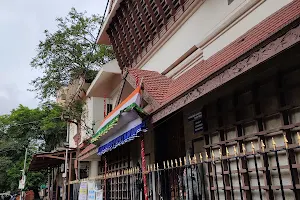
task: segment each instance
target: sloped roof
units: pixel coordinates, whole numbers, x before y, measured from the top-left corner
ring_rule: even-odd
[[[162,104],[164,100],[164,97],[167,92],[172,81],[172,80],[161,74],[157,72],[153,71],[136,69],[129,69],[128,71],[130,75],[136,79],[142,80],[141,79],[143,78],[144,89],[152,96],[157,103]]]
[[[300,17],[300,0],[294,0],[294,1],[282,8],[272,15],[267,18],[231,43],[227,46],[206,60],[202,61],[176,79],[173,80],[157,72],[138,69],[129,69],[128,72],[134,79],[139,79],[143,78],[144,88],[157,103],[158,105],[151,111],[154,112],[169,104],[175,99],[184,94],[197,85],[223,69],[228,65],[247,53],[255,47],[261,44],[273,35]]]
[[[300,16],[300,0],[295,0],[272,15],[267,18],[230,44],[206,60],[202,61],[194,67],[189,70],[182,75],[171,83],[168,91],[164,99],[163,105],[171,101],[199,83],[203,81],[214,73],[218,71],[261,43],[280,30],[295,20]]]

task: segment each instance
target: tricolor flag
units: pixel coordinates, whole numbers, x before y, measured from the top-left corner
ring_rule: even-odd
[[[129,111],[133,110],[133,109],[137,110],[142,113],[144,113],[144,111],[140,108],[141,102],[141,86],[138,86],[131,94],[114,109],[109,113],[101,123],[101,124],[97,132],[92,138],[91,142],[95,142],[108,133],[110,138],[116,138],[115,137],[120,134],[115,135],[112,131],[113,128],[115,133],[116,131],[121,132],[123,132],[127,130],[125,129],[132,128],[136,125],[131,121],[137,121],[135,122],[141,124],[141,120],[135,120],[137,114],[135,113],[130,114]],[[131,122],[131,124],[128,128],[124,128],[128,124],[130,124]]]

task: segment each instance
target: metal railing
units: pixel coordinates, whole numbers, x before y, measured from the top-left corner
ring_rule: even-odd
[[[299,192],[300,192],[299,173],[300,166],[299,161],[291,159],[290,154],[297,154],[299,159],[300,153],[300,137],[298,134],[298,140],[299,144],[288,144],[284,135],[285,146],[277,147],[275,142],[272,137],[272,148],[266,150],[265,145],[262,140],[260,144],[260,149],[256,151],[253,143],[251,141],[252,151],[247,153],[244,143],[239,146],[241,151],[238,153],[237,147],[233,145],[233,154],[230,154],[227,147],[224,149],[216,149],[209,152],[205,152],[205,155],[200,154],[163,162],[164,163],[149,165],[146,172],[142,172],[140,168],[132,168],[103,175],[85,181],[95,181],[97,188],[104,190],[104,199],[124,199],[141,200],[145,199],[156,200],[204,200],[208,199],[215,200],[228,199],[232,200],[241,199],[241,200],[256,199],[262,200],[267,199],[300,199]],[[79,191],[79,182],[72,182],[75,184],[73,192],[73,199],[77,199],[78,195],[74,194]],[[144,195],[143,178],[144,173],[147,178],[147,188],[148,192],[147,196]],[[288,161],[283,161],[284,157]]]

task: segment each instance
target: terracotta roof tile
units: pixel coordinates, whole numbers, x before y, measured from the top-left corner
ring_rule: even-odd
[[[136,69],[129,69],[129,74],[131,74],[136,80],[138,77],[139,81],[142,77],[145,90],[160,104],[163,102],[165,94],[166,94],[169,88],[170,82],[171,84],[171,79],[170,79],[165,76],[160,74],[160,73],[153,71],[144,70]]]
[[[138,69],[129,69],[129,74],[136,79],[141,79],[143,76],[143,81],[145,89],[160,106],[158,109],[162,106],[167,104],[193,87],[206,79],[210,76],[223,68],[259,44],[264,41],[290,23],[299,18],[300,12],[300,0],[295,0],[267,18],[230,44],[206,60],[202,61],[175,80],[170,79],[158,72]]]
[[[299,18],[300,12],[300,0],[295,0],[264,20],[246,33],[224,48],[212,56],[207,60],[201,62],[191,69],[186,72],[177,79],[173,81],[170,85],[169,89],[164,98],[163,105],[171,101],[199,83],[203,81],[207,78],[214,73],[218,71],[244,54],[277,32],[290,23]]]

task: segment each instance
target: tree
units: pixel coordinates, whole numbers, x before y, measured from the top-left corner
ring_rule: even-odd
[[[96,44],[96,39],[102,18],[98,15],[86,16],[86,12],[78,12],[73,7],[65,18],[56,18],[58,30],[56,32],[52,33],[45,29],[45,40],[40,42],[37,49],[37,55],[32,59],[31,66],[34,68],[41,69],[43,73],[42,77],[39,77],[30,83],[34,86],[33,90],[38,92],[38,97],[41,99],[47,99],[56,95],[57,90],[64,86],[68,85],[72,80],[76,79],[80,76],[84,76],[87,81],[92,81],[102,65],[114,58],[113,50],[111,46],[101,45]]]
[[[21,169],[23,168],[24,160],[24,154],[25,148],[28,148],[28,161],[26,164],[28,168],[32,155],[40,151],[48,151],[52,150],[63,142],[66,136],[66,122],[61,120],[61,117],[63,109],[58,105],[51,102],[46,102],[38,108],[32,109],[21,105],[17,108],[11,111],[9,115],[0,116],[0,188],[3,192],[9,190],[14,191],[17,189],[19,180],[21,176]],[[26,188],[37,190],[40,185],[46,182],[46,172],[40,171],[42,172],[27,172]]]

